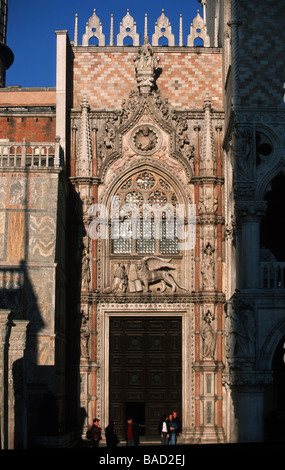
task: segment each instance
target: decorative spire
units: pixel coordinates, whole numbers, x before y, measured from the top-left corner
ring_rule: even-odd
[[[194,43],[195,39],[199,38],[203,41],[203,45],[206,47],[210,47],[210,38],[207,31],[207,27],[205,23],[203,18],[199,15],[199,10],[197,11],[197,15],[194,19],[192,24],[191,22],[190,31],[190,33],[187,38],[187,46],[194,46]]]
[[[93,37],[97,38],[98,40],[99,46],[104,46],[105,44],[105,36],[102,32],[102,23],[101,23],[99,18],[96,14],[96,8],[95,10],[94,8],[92,17],[89,18],[89,20],[86,25],[86,31],[82,38],[82,45],[84,46],[88,46],[89,40]]]
[[[158,18],[156,23],[155,26],[155,32],[152,36],[152,45],[154,46],[158,46],[158,42],[161,37],[164,37],[168,39],[168,45],[170,46],[174,46],[175,44],[174,34],[172,34],[172,29],[171,24],[168,18],[166,17],[164,13],[164,9],[162,9],[162,13],[160,17]]]
[[[90,108],[87,98],[85,94],[81,103],[81,120],[80,127],[79,144],[79,148],[77,162],[77,174],[80,176],[90,176],[91,172],[92,149],[91,148],[91,137],[89,119],[88,113]]]
[[[147,37],[148,37],[148,20],[147,13],[145,13],[145,17],[144,28],[144,38]]]
[[[179,46],[183,46],[183,27],[182,18],[182,14],[180,14],[180,19],[179,34]]]
[[[114,42],[114,35],[113,14],[111,14],[110,29],[110,46],[113,46]]]
[[[123,46],[123,42],[125,37],[130,36],[133,40],[133,45],[135,46],[139,46],[139,35],[136,31],[136,22],[134,22],[134,18],[130,15],[129,10],[127,10],[127,13],[120,24],[120,31],[118,35],[117,36],[117,45],[119,46]]]
[[[76,14],[75,17],[75,23],[74,38],[74,46],[78,46],[78,14]]]
[[[200,169],[201,171],[201,175],[208,175],[210,176],[214,174],[214,169],[215,165],[214,164],[215,160],[214,143],[213,132],[211,118],[212,105],[208,94],[207,94],[204,101],[204,114],[205,112],[204,123],[203,136],[202,145],[201,164]]]

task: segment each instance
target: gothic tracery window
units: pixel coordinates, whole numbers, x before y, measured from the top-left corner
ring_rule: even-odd
[[[145,170],[127,179],[119,188],[116,193],[118,204],[118,209],[116,213],[116,223],[112,226],[111,245],[111,252],[114,254],[129,254],[133,253],[150,254],[156,253],[165,254],[174,254],[178,253],[178,242],[176,234],[176,204],[178,204],[178,198],[171,184],[162,177],[150,171]],[[132,221],[132,217],[133,213],[130,209],[134,206],[138,210],[137,215],[136,226]],[[158,227],[158,221],[160,222],[158,234]]]

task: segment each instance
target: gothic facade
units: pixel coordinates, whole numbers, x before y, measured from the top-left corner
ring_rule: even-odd
[[[247,3],[243,0],[201,0],[203,14],[198,13],[189,26],[188,38],[183,38],[181,16],[179,38],[174,37],[170,21],[163,10],[153,29],[146,15],[143,35],[139,34],[135,20],[127,10],[116,38],[111,15],[109,45],[101,22],[95,10],[86,24],[86,33],[79,39],[77,14],[73,42],[66,31],[57,31],[57,87],[48,89],[0,88],[0,218],[1,410],[1,448],[69,446],[84,436],[93,418],[99,417],[103,429],[113,419],[123,441],[126,418],[131,415],[140,423],[143,442],[158,442],[157,425],[162,415],[176,408],[182,420],[181,444],[198,443],[261,442],[272,439],[283,440],[284,406],[281,399],[284,388],[283,346],[285,339],[285,256],[281,220],[284,209],[285,138],[282,52],[282,6],[271,1]],[[127,37],[132,39],[132,45],[124,45]],[[163,36],[168,45],[159,45]]]

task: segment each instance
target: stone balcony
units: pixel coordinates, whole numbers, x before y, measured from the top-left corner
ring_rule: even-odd
[[[36,169],[57,168],[61,166],[60,157],[60,139],[56,137],[54,142],[26,142],[26,138],[21,142],[12,142],[8,140],[0,140],[0,169],[13,168],[34,168]]]

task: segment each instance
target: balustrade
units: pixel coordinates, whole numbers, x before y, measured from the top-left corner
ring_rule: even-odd
[[[60,147],[59,140],[57,137],[54,142],[39,142],[41,143],[27,142],[24,138],[22,143],[6,141],[0,141],[0,167],[8,168],[13,167],[47,168],[60,167]]]

